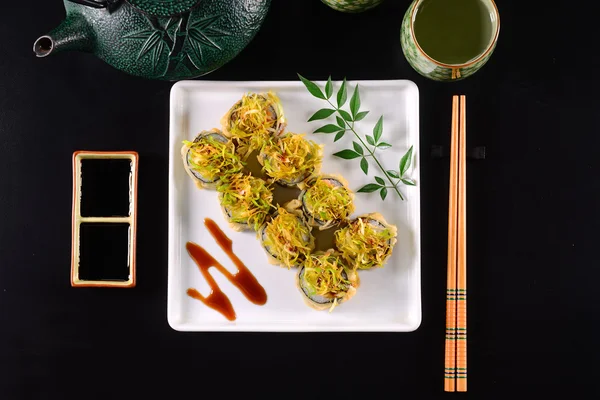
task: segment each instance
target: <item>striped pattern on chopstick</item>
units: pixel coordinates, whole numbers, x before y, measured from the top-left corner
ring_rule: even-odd
[[[444,390],[450,392],[467,390],[467,368],[466,349],[467,345],[466,296],[466,100],[465,96],[453,96],[451,136],[451,149],[449,195],[448,250],[446,308],[445,366],[445,376]]]

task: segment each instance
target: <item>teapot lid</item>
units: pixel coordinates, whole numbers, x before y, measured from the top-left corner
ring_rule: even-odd
[[[189,10],[202,0],[125,0],[133,6],[150,15],[165,17],[180,14]]]

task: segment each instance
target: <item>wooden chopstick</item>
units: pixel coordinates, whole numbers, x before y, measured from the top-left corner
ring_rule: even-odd
[[[456,337],[456,367],[457,381],[456,388],[458,392],[463,392],[467,391],[467,281],[466,277],[467,259],[466,248],[467,244],[466,239],[466,129],[466,96],[460,95],[459,160],[458,207],[458,227],[457,276],[457,304]]]
[[[466,335],[467,331],[466,320],[466,158],[466,96],[453,96],[452,113],[449,195],[448,246],[446,309],[445,371],[445,391],[451,392],[458,391],[466,391],[467,385]]]
[[[446,392],[454,392],[456,380],[456,310],[457,243],[457,200],[458,190],[457,185],[458,165],[459,105],[459,100],[458,96],[453,96],[452,111],[451,140],[449,194],[448,231],[447,287],[446,300],[446,328],[445,351],[445,378],[444,387]]]

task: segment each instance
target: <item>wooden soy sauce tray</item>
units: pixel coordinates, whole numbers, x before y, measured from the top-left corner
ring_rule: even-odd
[[[116,152],[77,151],[73,155],[73,188],[71,286],[76,287],[109,287],[132,288],[136,283],[136,236],[138,153],[132,151]]]

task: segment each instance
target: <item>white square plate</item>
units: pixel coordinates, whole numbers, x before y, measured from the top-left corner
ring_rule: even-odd
[[[383,202],[377,192],[369,194],[355,193],[355,215],[371,212],[381,212],[387,221],[398,226],[398,240],[392,256],[383,268],[359,272],[360,284],[354,297],[331,312],[314,310],[306,305],[294,283],[295,271],[270,265],[254,233],[233,231],[222,216],[216,192],[198,189],[184,171],[180,153],[183,140],[192,140],[199,131],[220,127],[220,119],[244,93],[273,91],[280,97],[288,123],[287,132],[306,133],[308,138],[325,145],[322,173],[339,173],[347,179],[353,192],[373,180],[378,168],[371,162],[368,178],[361,170],[358,160],[342,160],[331,155],[336,152],[353,146],[351,131],[336,143],[333,135],[311,133],[327,121],[306,122],[313,113],[327,105],[324,101],[312,97],[301,82],[240,82],[184,81],[174,84],[171,93],[170,120],[169,221],[168,296],[167,320],[173,329],[182,331],[414,331],[421,323],[420,249],[419,131],[419,93],[416,84],[406,80],[387,81],[348,81],[348,99],[355,85],[359,84],[362,104],[361,109],[370,111],[367,117],[355,125],[361,135],[370,134],[380,116],[384,115],[383,140],[391,144],[391,148],[377,152],[386,169],[398,169],[399,160],[410,146],[414,146],[413,165],[407,174],[418,182],[416,187],[399,186],[406,199],[402,202],[392,190]],[[231,272],[236,272],[234,265],[212,238],[204,225],[204,217],[212,218],[233,241],[233,250],[252,272],[267,292],[268,302],[262,306],[253,305],[224,276],[212,269],[211,274],[230,299],[238,318],[231,322],[222,315],[186,294],[187,289],[193,287],[206,297],[210,288],[185,249],[186,242],[191,241],[203,247]],[[335,91],[341,83],[334,82]]]

